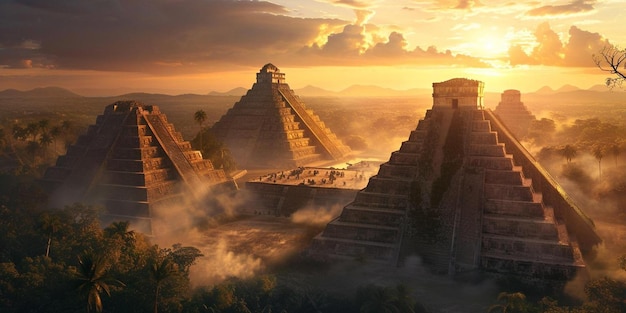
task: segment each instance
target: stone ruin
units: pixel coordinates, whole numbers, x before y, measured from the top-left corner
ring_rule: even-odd
[[[501,100],[495,109],[494,112],[504,123],[509,130],[519,139],[524,138],[527,134],[532,122],[537,119],[535,117],[521,101],[521,93],[517,90],[505,90],[501,95]]]
[[[211,162],[202,158],[201,152],[192,150],[190,143],[184,140],[157,106],[144,104],[133,101],[120,101],[106,106],[103,114],[98,116],[95,124],[88,127],[87,132],[79,137],[76,143],[69,147],[66,154],[57,158],[56,165],[47,169],[42,181],[51,192],[50,206],[59,207],[77,202],[102,206],[106,209],[105,220],[129,220],[133,228],[148,234],[153,233],[151,219],[155,214],[155,209],[188,203],[200,186],[230,185],[232,183],[221,169],[214,169]]]
[[[332,133],[312,110],[308,109],[298,96],[290,88],[285,79],[285,74],[280,72],[278,68],[272,64],[266,64],[257,74],[257,81],[252,87],[212,128],[216,137],[228,147],[236,162],[241,166],[272,168],[291,168],[309,165],[316,162],[326,160],[340,160],[349,153],[350,149],[346,146]]]
[[[600,242],[593,223],[571,200],[557,183],[521,145],[493,112],[483,109],[483,82],[459,78],[433,84],[433,106],[398,150],[392,153],[389,161],[381,165],[377,175],[370,178],[368,185],[358,193],[353,202],[344,207],[341,215],[329,223],[323,232],[314,239],[309,250],[311,256],[324,259],[359,259],[396,265],[401,264],[405,256],[416,254],[435,272],[453,275],[480,272],[514,275],[524,278],[557,281],[570,279],[586,266],[582,256],[591,254],[592,248]]]

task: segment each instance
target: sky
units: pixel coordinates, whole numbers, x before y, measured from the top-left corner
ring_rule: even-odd
[[[584,88],[603,83],[610,75],[597,68],[591,57],[605,47],[625,47],[626,39],[623,23],[626,18],[626,0],[491,1],[483,0],[279,0],[257,1],[212,0],[0,0],[0,90],[11,88],[25,90],[37,87],[60,86],[84,95],[114,95],[137,91],[176,94],[226,91],[238,87],[250,88],[255,81],[255,74],[266,63],[274,63],[286,76],[287,82],[294,90],[310,85],[338,92],[352,85],[373,85],[401,90],[416,88],[430,89],[433,83],[459,77],[483,80],[486,91],[499,92],[510,88],[529,93],[547,85],[555,89],[567,84]]]

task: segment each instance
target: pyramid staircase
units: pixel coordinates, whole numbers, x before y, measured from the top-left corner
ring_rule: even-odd
[[[482,231],[480,245],[480,266],[487,271],[509,273],[513,272],[529,276],[556,279],[572,278],[579,269],[585,267],[577,242],[569,236],[565,225],[555,218],[554,209],[542,203],[542,194],[533,189],[532,180],[525,177],[521,166],[516,166],[512,155],[506,153],[505,145],[498,140],[498,133],[492,130],[490,121],[485,119],[483,110],[475,110],[473,114],[469,147],[466,166],[481,169],[483,180],[482,190],[484,204],[482,218],[478,218],[474,215],[461,220],[461,229],[477,225],[476,220],[480,220]],[[457,261],[477,260],[476,251],[464,250],[461,245],[455,247],[455,257]]]
[[[412,184],[418,172],[418,161],[430,128],[433,124],[431,118],[432,112],[428,111],[424,119],[419,121],[416,129],[412,131],[407,141],[403,142],[399,150],[392,153],[389,161],[381,165],[378,174],[370,178],[367,187],[357,193],[355,200],[343,208],[341,215],[329,223],[324,231],[314,238],[309,251],[313,256],[335,258],[363,258],[371,261],[392,264],[397,263],[406,226],[406,220],[409,208],[409,198]]]
[[[234,157],[236,162],[243,166],[262,167],[290,168],[308,165],[317,162],[327,160],[337,160],[347,155],[351,151],[325,125],[313,111],[307,108],[301,100],[289,87],[284,80],[284,74],[279,72],[275,66],[267,63],[257,75],[257,81],[247,93],[217,122],[213,125],[212,130],[216,137],[226,144]]]
[[[339,217],[329,223],[324,231],[314,239],[309,250],[311,255],[324,258],[361,258],[371,261],[397,264],[402,261],[401,248],[405,239],[408,244],[416,246],[425,263],[435,272],[451,274],[478,270],[506,274],[514,273],[528,277],[562,280],[571,278],[585,266],[577,241],[569,234],[563,221],[556,217],[553,208],[544,204],[541,193],[535,191],[531,179],[525,177],[521,166],[517,166],[512,155],[506,153],[505,144],[499,141],[497,132],[492,130],[490,121],[485,119],[483,110],[471,110],[463,112],[465,119],[465,154],[463,167],[451,182],[439,208],[442,228],[436,242],[432,243],[406,238],[407,222],[411,187],[419,170],[420,154],[425,152],[425,141],[429,129],[436,130],[442,138],[451,125],[445,125],[447,111],[439,109],[427,112],[425,119],[420,121],[417,128],[402,145],[399,151],[393,152],[388,162],[381,165],[378,175],[371,177],[367,187],[358,193],[354,201],[345,207]],[[431,162],[439,164],[436,156]],[[443,145],[439,139],[438,148]]]
[[[169,204],[179,204],[187,191],[203,186],[209,186],[229,182],[223,171],[214,169],[210,161],[202,159],[200,152],[192,150],[190,143],[183,139],[156,106],[149,106],[133,101],[120,101],[106,107],[104,114],[98,116],[95,125],[90,125],[85,135],[81,135],[75,144],[71,145],[65,155],[58,158],[55,166],[48,169],[45,174],[43,180],[52,191],[52,206],[60,206],[73,202],[81,202],[102,205],[106,208],[109,216],[131,220],[142,225],[143,231],[150,233],[150,218],[154,216],[154,207],[165,207]]]

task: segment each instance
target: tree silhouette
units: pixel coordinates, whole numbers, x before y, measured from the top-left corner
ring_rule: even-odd
[[[58,136],[62,134],[62,128],[59,126],[55,126],[50,129],[49,133],[52,138],[53,142],[53,147],[55,155],[57,155],[58,154],[57,149],[57,143],[56,138],[57,140]]]
[[[560,150],[561,154],[565,157],[568,164],[570,163],[572,158],[573,158],[577,155],[577,151],[574,146],[569,145],[565,145],[563,149]]]
[[[489,307],[488,312],[489,313],[495,312],[508,313],[527,312],[528,304],[526,300],[526,296],[522,293],[518,292],[514,293],[501,292],[498,296],[497,301],[500,302]]]
[[[41,146],[43,150],[43,154],[44,160],[47,156],[47,150],[49,145],[53,142],[53,138],[49,133],[45,132],[43,133],[42,133],[39,139],[39,143]]]
[[[598,55],[594,54],[593,59],[597,67],[604,71],[614,75],[617,77],[610,77],[606,79],[605,84],[610,88],[621,86],[626,79],[626,72],[619,69],[626,66],[626,49],[620,49],[611,45],[607,45],[600,51]]]
[[[601,146],[597,145],[592,148],[592,155],[598,160],[599,178],[603,177],[602,176],[601,161],[604,156],[604,150]]]
[[[150,266],[150,273],[152,278],[156,284],[155,290],[154,307],[154,313],[158,313],[158,306],[160,289],[163,283],[168,279],[174,276],[178,273],[176,266],[169,257],[165,257],[160,260],[156,260]]]
[[[103,292],[110,296],[111,287],[116,286],[124,286],[123,283],[107,275],[107,269],[105,259],[95,255],[91,252],[84,252],[83,255],[78,257],[79,265],[76,272],[78,285],[77,289],[81,294],[87,298],[87,312],[91,312],[93,308],[97,313],[102,312],[103,307],[102,303],[101,294]]]
[[[611,153],[612,153],[614,157],[615,165],[617,168],[618,164],[618,157],[620,154],[621,153],[620,148],[618,144],[613,144],[611,148]]]
[[[201,110],[199,110],[194,113],[194,120],[199,124],[200,128],[200,151],[202,148],[202,126],[205,121],[207,118],[205,111]]]
[[[26,127],[26,134],[30,136],[32,136],[32,141],[36,141],[36,136],[37,138],[39,128],[39,124],[34,122],[30,122],[32,123],[28,123]]]

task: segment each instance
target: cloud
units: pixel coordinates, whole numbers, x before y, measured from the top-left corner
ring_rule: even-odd
[[[282,6],[265,1],[246,1],[224,0],[200,1],[195,0],[107,1],[103,0],[85,1],[4,0],[0,3],[0,68],[23,68],[27,66],[71,70],[117,71],[156,74],[199,73],[232,69],[233,66],[256,67],[271,60],[279,61],[284,66],[423,64],[430,60],[443,64],[471,65],[478,64],[477,59],[419,48],[409,49],[401,33],[382,34],[378,26],[367,23],[374,13],[371,1],[335,1],[331,3],[354,8],[355,22],[326,18],[301,18],[288,16],[289,10]],[[395,60],[384,56],[381,52],[386,50],[402,58]]]
[[[526,15],[530,16],[541,17],[549,16],[572,15],[591,12],[595,9],[593,5],[598,1],[594,0],[577,0],[570,3],[561,5],[547,5],[535,8],[528,11]]]
[[[566,43],[562,42],[557,33],[553,31],[548,23],[544,22],[538,26],[534,34],[537,43],[530,53],[527,53],[522,45],[513,45],[509,50],[509,58],[511,65],[537,65],[560,66],[583,67],[591,67],[595,66],[591,55],[599,52],[604,46],[613,46],[598,33],[594,33],[583,30],[575,26],[571,26],[569,30],[569,39]]]
[[[483,6],[478,0],[437,0],[433,1],[436,8],[440,10],[442,9],[445,10],[451,9],[460,10],[466,10],[470,11],[475,8]]]
[[[351,0],[334,0],[330,2],[334,4],[350,7],[353,8],[362,9],[371,7],[371,4],[365,1]]]

